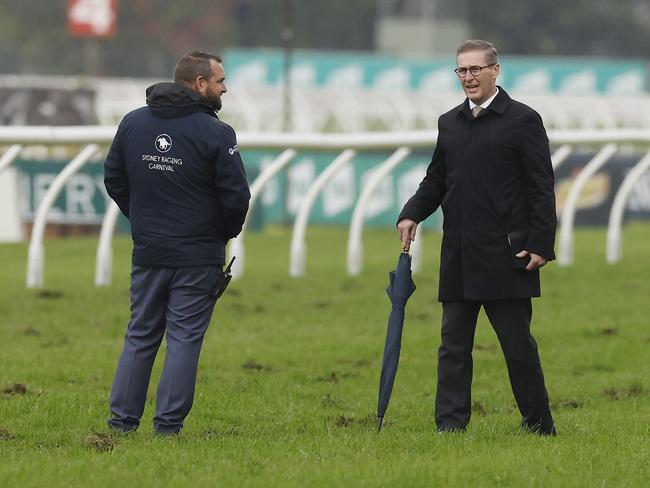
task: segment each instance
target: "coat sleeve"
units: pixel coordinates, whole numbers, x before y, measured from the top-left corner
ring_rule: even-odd
[[[217,157],[214,184],[216,188],[221,216],[221,226],[227,239],[234,238],[241,232],[249,206],[250,192],[244,167],[237,144],[235,132],[232,128],[224,125],[222,138]]]
[[[419,223],[431,215],[440,205],[446,192],[446,167],[444,146],[439,135],[437,144],[436,144],[433,155],[425,176],[414,195],[407,201],[399,215],[397,222],[405,219],[409,219]]]
[[[524,173],[524,180],[525,192],[529,208],[529,224],[528,241],[526,247],[528,251],[539,255],[548,260],[555,259],[554,247],[557,223],[554,184],[554,175],[551,160],[549,142],[542,120],[538,113],[532,111],[522,126],[522,143],[521,148]]]
[[[124,127],[122,122],[118,128],[117,132],[110,148],[104,164],[104,183],[108,194],[115,202],[126,217],[129,218],[129,182],[123,152]]]

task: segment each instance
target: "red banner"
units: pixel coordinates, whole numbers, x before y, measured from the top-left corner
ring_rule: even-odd
[[[68,32],[74,36],[81,37],[113,37],[117,31],[117,20],[118,0],[68,0],[67,19]]]

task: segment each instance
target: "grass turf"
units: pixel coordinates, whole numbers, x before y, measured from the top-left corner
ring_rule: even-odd
[[[576,264],[563,269],[552,263],[542,272],[543,299],[534,301],[533,332],[538,342],[559,437],[548,439],[519,432],[517,413],[498,342],[483,313],[479,318],[474,356],[473,417],[467,434],[437,435],[433,417],[436,355],[441,309],[436,301],[439,234],[424,234],[424,271],[414,276],[418,287],[407,308],[400,367],[382,434],[375,433],[376,398],[389,303],[384,290],[400,249],[395,232],[388,230],[365,231],[365,271],[358,278],[345,275],[345,231],[332,228],[309,228],[307,274],[298,280],[287,276],[290,230],[276,227],[247,235],[247,267],[245,277],[233,283],[217,308],[203,347],[194,408],[180,437],[160,438],[151,433],[153,398],[164,352],[158,355],[141,430],[126,437],[106,432],[107,399],[128,316],[130,239],[123,237],[115,239],[114,283],[108,288],[93,287],[96,239],[65,239],[46,242],[45,290],[25,290],[26,244],[1,244],[0,254],[0,486],[156,486],[180,483],[196,486],[408,486],[645,486],[650,478],[650,332],[648,314],[650,307],[650,225],[627,225],[623,261],[613,267],[604,260],[605,231],[585,228],[576,234]]]

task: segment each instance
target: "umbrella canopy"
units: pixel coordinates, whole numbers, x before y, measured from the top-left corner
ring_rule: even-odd
[[[388,321],[387,330],[379,388],[377,415],[377,429],[381,430],[384,415],[389,402],[399,361],[405,305],[416,288],[412,279],[411,262],[411,256],[406,252],[402,252],[399,257],[396,269],[389,273],[390,283],[386,291],[391,301],[392,307]]]

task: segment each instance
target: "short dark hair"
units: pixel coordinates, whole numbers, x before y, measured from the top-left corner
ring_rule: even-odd
[[[457,56],[462,53],[474,51],[484,51],[486,54],[486,60],[488,64],[498,64],[498,54],[496,49],[493,44],[487,41],[481,40],[466,40],[459,45],[457,49]]]
[[[222,64],[222,58],[217,55],[197,50],[185,54],[177,63],[174,70],[174,82],[184,86],[190,86],[199,75],[208,80],[212,75],[212,68],[210,64],[210,59]]]

